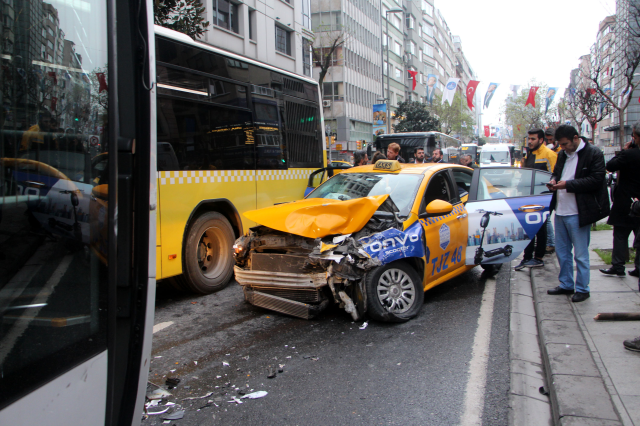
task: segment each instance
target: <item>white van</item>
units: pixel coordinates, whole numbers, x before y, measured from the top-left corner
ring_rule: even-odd
[[[512,156],[510,147],[506,144],[485,144],[482,148],[479,165],[481,168],[486,167],[512,167]]]

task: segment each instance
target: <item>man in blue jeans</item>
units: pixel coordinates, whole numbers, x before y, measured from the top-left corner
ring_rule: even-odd
[[[604,157],[600,150],[582,140],[575,128],[569,125],[561,125],[556,130],[555,137],[562,149],[558,157],[551,181],[547,185],[554,192],[551,203],[551,210],[555,209],[555,233],[556,253],[560,267],[559,281],[560,285],[546,292],[551,295],[572,294],[572,302],[581,302],[590,297],[589,245],[590,241],[591,224],[609,215],[610,209],[605,180],[606,173]],[[572,255],[573,250],[577,272],[575,282]]]

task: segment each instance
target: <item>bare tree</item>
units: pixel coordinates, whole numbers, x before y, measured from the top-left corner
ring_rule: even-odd
[[[567,101],[568,109],[581,118],[580,125],[585,119],[591,127],[591,140],[595,142],[595,132],[597,124],[608,116],[612,111],[612,106],[606,99],[598,95],[595,89],[591,88],[579,88],[571,95]]]
[[[321,26],[315,34],[313,41],[312,57],[314,66],[321,68],[318,77],[318,82],[322,91],[324,78],[331,67],[342,64],[344,60],[343,49],[348,42],[351,36],[350,32],[343,26],[337,27]]]
[[[594,46],[598,51],[591,55],[591,65],[589,69],[583,71],[583,77],[588,79],[598,98],[603,98],[618,115],[619,135],[619,146],[623,148],[625,133],[624,127],[625,121],[624,114],[631,101],[631,95],[640,84],[640,79],[636,78],[636,72],[640,65],[640,6],[636,0],[618,0],[617,6],[618,12],[615,33],[615,46],[610,46],[606,52],[602,51],[603,47],[597,42]],[[609,85],[613,76],[616,80],[614,85],[618,90],[616,95]]]

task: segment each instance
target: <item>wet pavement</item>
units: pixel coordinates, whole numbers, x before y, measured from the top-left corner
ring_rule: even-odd
[[[241,288],[234,283],[216,294],[198,297],[177,292],[167,285],[159,285],[158,290],[150,381],[165,388],[166,378],[179,378],[180,382],[167,400],[181,405],[185,409],[184,418],[170,422],[177,425],[239,424],[262,425],[394,424],[447,425],[459,424],[463,409],[473,345],[486,279],[480,268],[476,268],[426,293],[424,306],[418,317],[404,324],[383,324],[371,322],[362,330],[363,321],[353,323],[349,315],[334,306],[313,320],[300,320],[244,304]],[[509,380],[508,336],[509,316],[509,268],[503,268],[496,278],[496,289],[482,418],[482,425],[507,424]],[[268,395],[259,399],[242,399],[242,405],[229,400],[254,391],[267,391]],[[163,425],[163,415],[154,415],[143,421],[144,425]],[[270,368],[283,371],[274,378],[267,378]],[[201,399],[183,399],[203,396],[212,393]]]

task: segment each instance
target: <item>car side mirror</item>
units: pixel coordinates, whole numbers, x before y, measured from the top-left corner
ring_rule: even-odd
[[[450,213],[453,209],[453,205],[445,201],[441,200],[433,200],[428,204],[426,208],[426,212],[419,215],[420,218],[427,217],[441,216]]]

